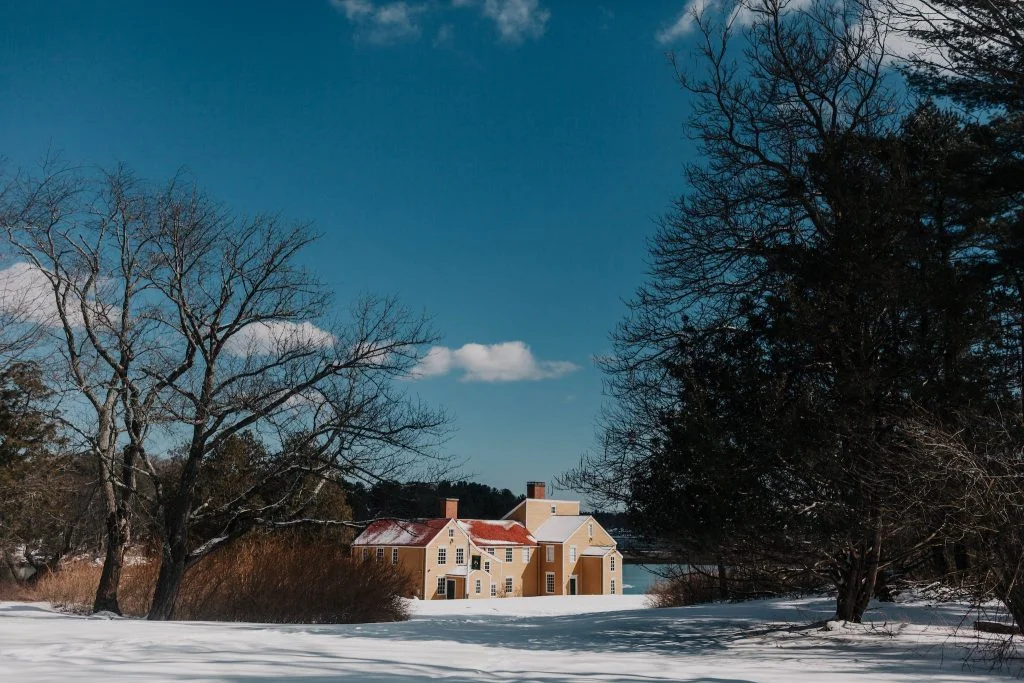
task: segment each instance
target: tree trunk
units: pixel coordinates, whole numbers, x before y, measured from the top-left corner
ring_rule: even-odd
[[[133,448],[126,448],[122,457],[120,479],[120,496],[117,487],[110,485],[104,487],[108,503],[108,512],[106,518],[106,550],[104,563],[93,607],[93,612],[106,611],[121,614],[118,597],[119,584],[123,568],[125,554],[131,542],[131,507],[130,492],[135,491],[134,452]]]
[[[719,598],[724,601],[729,600],[729,593],[727,569],[722,558],[718,558],[718,572]]]
[[[1003,590],[1004,597],[1003,601],[1018,627],[1024,630],[1024,586],[1019,582]]]
[[[863,542],[856,548],[851,548],[847,555],[847,565],[838,589],[836,615],[837,620],[860,623],[875,589],[881,557],[881,527],[880,520],[876,518],[873,524],[873,533],[871,538]]]
[[[179,494],[168,507],[164,517],[164,523],[161,566],[154,592],[153,601],[147,619],[157,621],[170,620],[174,618],[174,608],[184,575],[188,556],[187,540],[189,507],[186,497]]]
[[[93,612],[108,611],[120,615],[121,611],[119,606],[118,591],[124,560],[124,554],[130,539],[130,522],[120,505],[109,511],[106,517],[106,552],[102,571],[93,606]]]

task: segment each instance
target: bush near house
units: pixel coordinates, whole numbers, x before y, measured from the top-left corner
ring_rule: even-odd
[[[290,535],[258,535],[240,541],[206,557],[187,572],[175,611],[175,618],[180,620],[241,621],[268,623],[361,623],[405,620],[408,616],[408,607],[402,598],[411,591],[408,577],[390,564],[353,559],[341,545],[325,547],[317,539]],[[64,563],[58,570],[40,578],[31,591],[31,599],[51,602],[67,610],[89,612],[102,566],[89,560]],[[156,559],[126,567],[120,586],[120,600],[125,616],[143,617],[148,612],[160,563]]]

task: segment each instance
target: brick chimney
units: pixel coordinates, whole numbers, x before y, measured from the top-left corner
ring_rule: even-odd
[[[442,517],[450,519],[458,519],[458,498],[446,498],[442,500]]]
[[[546,486],[545,482],[535,481],[529,481],[526,485],[526,495],[528,499],[544,499]]]

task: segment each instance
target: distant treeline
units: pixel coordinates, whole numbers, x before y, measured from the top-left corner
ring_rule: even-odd
[[[474,519],[500,519],[525,497],[513,493],[508,489],[499,489],[479,483],[460,481],[441,481],[437,482],[412,482],[408,483],[380,482],[370,487],[357,483],[351,485],[346,492],[354,520],[364,520],[382,517],[418,518],[439,517],[442,513],[441,500],[445,498],[459,498],[458,513],[460,517]]]

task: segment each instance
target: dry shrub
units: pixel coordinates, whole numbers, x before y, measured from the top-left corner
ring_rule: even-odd
[[[186,573],[175,610],[176,619],[216,621],[244,621],[270,623],[357,623],[405,620],[409,609],[402,598],[413,593],[409,577],[390,563],[353,559],[340,544],[324,543],[322,539],[288,535],[258,535],[243,539],[206,557]],[[63,562],[56,571],[46,573],[30,588],[9,599],[48,601],[63,610],[89,614],[103,565],[88,558]],[[141,617],[148,613],[159,568],[158,558],[124,567],[119,589],[119,600],[123,615]]]
[[[34,599],[31,593],[21,585],[15,581],[10,581],[0,580],[0,601],[30,601]]]
[[[678,575],[655,582],[648,590],[648,603],[654,608],[677,607],[712,602],[719,598],[719,586],[717,578],[705,573],[698,573],[694,572]]]
[[[829,588],[820,578],[809,572],[795,568],[765,564],[750,563],[730,567],[726,574],[724,590],[717,571],[706,571],[699,567],[689,568],[685,565],[652,586],[648,591],[650,604],[654,607],[674,607],[705,603],[723,599],[739,601],[777,597],[825,594]]]
[[[242,540],[205,558],[187,572],[175,612],[177,619],[279,623],[359,623],[403,620],[408,618],[408,607],[402,598],[412,593],[410,578],[393,564],[352,558],[346,549],[299,536],[263,535]]]
[[[50,602],[61,609],[78,613],[90,613],[103,565],[87,559],[75,559],[61,563],[57,570],[45,573],[35,581],[28,592],[33,600]],[[142,617],[148,612],[159,567],[157,562],[145,561],[124,566],[118,592],[122,613],[127,616]]]

